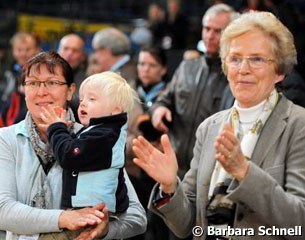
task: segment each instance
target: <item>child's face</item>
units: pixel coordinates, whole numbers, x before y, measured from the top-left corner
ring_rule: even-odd
[[[85,84],[80,90],[80,104],[78,110],[78,116],[80,121],[84,126],[88,126],[91,118],[97,118],[105,116],[108,116],[113,114],[116,108],[115,108],[114,104],[111,104],[110,97],[106,96],[101,93],[100,89],[95,87],[94,85]]]

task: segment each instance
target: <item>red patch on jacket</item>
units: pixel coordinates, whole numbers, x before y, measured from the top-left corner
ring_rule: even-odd
[[[73,150],[73,154],[76,155],[78,155],[80,153],[80,149],[78,148],[74,148]]]

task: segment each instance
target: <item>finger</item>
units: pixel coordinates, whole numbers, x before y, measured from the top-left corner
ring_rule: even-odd
[[[103,221],[107,221],[108,223],[109,219],[109,211],[107,207],[106,206],[103,210],[104,216]]]
[[[163,120],[162,122],[161,120],[157,126],[157,129],[165,133],[169,132],[168,131],[168,127],[164,124]]]
[[[132,149],[136,157],[142,162],[143,162],[147,163],[149,158],[148,154],[144,154],[146,153],[142,151],[143,150],[135,146],[133,146]]]
[[[42,113],[41,111],[40,115],[41,119],[45,122],[47,122],[48,119],[43,111]]]
[[[149,165],[145,162],[138,158],[134,158],[133,161],[133,162],[147,173],[151,170],[149,170]]]
[[[172,158],[175,158],[175,153],[171,144],[169,138],[167,134],[163,134],[161,137],[161,142],[165,155]]]
[[[138,139],[134,139],[133,142],[133,146],[132,148],[135,153],[137,152],[139,154],[143,154],[145,156],[149,155],[149,151],[146,149],[145,144],[144,144]]]
[[[214,156],[215,160],[216,160],[220,162],[222,166],[224,166],[226,162],[227,159],[226,156],[220,153],[215,154],[215,158]]]
[[[238,139],[234,132],[234,130],[231,124],[232,123],[224,123],[223,126],[221,133],[221,135],[223,135],[228,138],[229,138],[230,142],[231,140],[233,144],[236,144],[238,141]]]
[[[152,117],[152,123],[155,128],[157,128],[157,127],[159,124],[163,116],[157,112],[155,112]]]
[[[52,109],[53,113],[57,116],[60,116],[63,108],[59,106],[54,106]]]
[[[90,214],[86,216],[84,216],[84,220],[86,221],[88,225],[94,225],[98,224],[102,222],[101,218],[98,217],[94,215]]]
[[[41,111],[41,116],[42,114],[45,118],[44,117],[44,121],[49,119],[50,117],[50,113],[47,107],[49,106],[44,107],[44,105],[41,109],[42,113]]]
[[[232,152],[227,149],[224,145],[218,142],[215,142],[214,146],[217,152],[223,155],[227,158],[232,158]]]
[[[157,150],[153,145],[142,136],[140,136],[137,138],[141,144],[141,147],[143,147],[143,151],[147,151],[148,154],[150,154],[155,150]]]
[[[65,122],[66,120],[66,110],[65,109],[61,109],[60,115],[60,119]]]
[[[234,147],[234,145],[228,138],[223,136],[218,136],[220,137],[217,137],[216,141],[220,144],[224,146],[224,147],[230,151],[232,151]]]
[[[107,222],[103,222],[97,226],[89,231],[88,233],[89,233],[88,237],[90,237],[87,239],[94,239],[102,234],[105,229],[106,228],[108,223]]]
[[[56,107],[49,105],[46,106],[46,111],[47,111],[49,116],[53,116],[56,115],[55,112],[54,108]]]
[[[83,231],[82,231],[77,238],[73,239],[76,240],[87,240],[89,235],[90,238],[90,233],[91,229],[87,229]]]

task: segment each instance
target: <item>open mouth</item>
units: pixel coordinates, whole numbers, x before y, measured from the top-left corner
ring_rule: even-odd
[[[82,115],[87,115],[87,112],[83,110],[81,110],[80,113]]]

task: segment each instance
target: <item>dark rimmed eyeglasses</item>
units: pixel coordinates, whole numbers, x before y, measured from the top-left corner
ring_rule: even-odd
[[[40,88],[41,84],[45,85],[43,86],[49,89],[53,89],[63,85],[67,85],[67,83],[65,82],[57,81],[53,80],[43,81],[36,81],[29,80],[31,81],[25,81],[23,84],[24,86],[32,89],[36,89]]]

